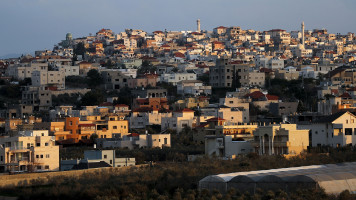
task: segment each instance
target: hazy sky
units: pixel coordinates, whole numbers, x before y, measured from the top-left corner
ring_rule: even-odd
[[[142,29],[149,32],[157,30],[196,30],[196,19],[201,18],[201,28],[205,30],[211,30],[215,27],[222,25],[227,26],[239,25],[243,29],[268,30],[274,28],[279,28],[289,30],[299,30],[301,21],[305,21],[305,29],[326,28],[329,32],[338,33],[356,32],[356,15],[354,10],[356,6],[356,0],[174,0],[80,0],[0,0],[0,56],[15,53],[32,53],[36,50],[47,49],[52,49],[54,44],[65,38],[66,32],[71,32],[74,38],[88,35],[90,33],[95,34],[100,28],[108,28],[117,33],[122,31],[126,28]]]

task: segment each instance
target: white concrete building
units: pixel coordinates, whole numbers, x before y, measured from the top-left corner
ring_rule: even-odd
[[[148,110],[142,109],[139,108],[132,112],[130,117],[129,120],[130,124],[130,128],[146,128],[147,125],[161,125],[162,121],[162,118],[166,117],[167,118],[172,117],[172,113],[170,112],[159,112],[159,110],[157,109],[152,109]]]
[[[184,80],[177,83],[177,93],[180,94],[184,94],[199,95],[203,95],[201,94],[207,95],[211,95],[212,89],[212,87],[210,86],[204,86],[202,81],[196,80]]]
[[[79,76],[79,66],[63,65],[58,65],[55,67],[59,70],[57,71],[61,71],[64,72],[65,76],[65,77],[70,76]]]
[[[196,80],[197,78],[196,74],[194,73],[174,73],[170,74],[162,74],[160,77],[160,82],[164,82],[174,84],[172,85],[177,85],[178,82],[185,80]]]
[[[172,117],[164,117],[162,118],[161,129],[162,131],[168,129],[176,130],[178,133],[182,131],[185,127],[192,127],[194,120],[194,111],[189,109],[183,109],[182,111],[178,111],[174,112],[173,113]]]
[[[114,138],[106,139],[98,139],[97,142],[100,148],[126,148],[130,149],[139,148],[156,148],[171,147],[171,135],[169,134],[140,134],[142,135],[134,134],[129,134],[131,135],[125,136],[121,139]]]
[[[310,141],[310,146],[314,147],[321,146],[325,145],[333,147],[337,147],[349,145],[356,145],[356,116],[351,113],[347,111],[348,112],[340,112],[320,119],[307,125],[299,125],[297,129],[310,129],[311,140]]]
[[[209,156],[210,157],[214,156],[221,157],[228,159],[232,159],[236,157],[237,155],[241,154],[245,154],[253,152],[253,148],[250,142],[246,141],[234,141],[232,140],[232,136],[217,136],[214,135],[210,136],[206,136],[205,139],[205,155]]]
[[[33,71],[32,74],[31,78],[32,82],[32,86],[38,87],[43,86],[54,86],[58,88],[59,89],[65,89],[65,76],[63,72],[61,71]]]

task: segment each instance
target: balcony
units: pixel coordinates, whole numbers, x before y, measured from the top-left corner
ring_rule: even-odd
[[[274,147],[290,147],[291,144],[290,141],[274,141]]]
[[[18,159],[9,160],[11,161],[7,164],[16,165],[27,165],[31,162],[30,161],[29,157],[24,157],[21,159],[16,160]]]
[[[25,147],[21,146],[23,147],[14,146],[16,147],[10,147],[9,151],[10,150],[12,152],[29,152],[30,150],[30,148]]]

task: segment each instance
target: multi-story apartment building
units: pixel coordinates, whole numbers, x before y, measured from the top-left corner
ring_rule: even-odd
[[[57,67],[58,71],[60,71],[64,72],[65,77],[70,76],[79,76],[79,66],[77,65],[72,66],[70,65],[56,65],[56,69]]]
[[[62,71],[33,71],[31,76],[32,86],[36,87],[47,86],[55,87],[58,89],[65,89],[65,73]]]
[[[48,130],[29,131],[19,132],[19,135],[12,137],[8,137],[0,138],[0,171],[4,172],[7,171],[24,171],[28,172],[41,171],[59,171],[59,146],[55,146],[55,136],[48,136]]]
[[[167,118],[172,117],[172,112],[166,111],[159,111],[158,109],[154,108],[136,108],[131,114],[130,119],[129,117],[130,124],[130,128],[146,128],[146,126],[151,125],[161,125],[162,121],[162,118],[167,117]]]
[[[45,110],[49,110],[49,109],[52,105],[52,98],[51,91],[47,89],[43,86],[39,87],[27,86],[23,88],[22,95],[22,101],[21,99],[22,104],[28,105],[32,105],[34,111]]]
[[[7,68],[6,73],[9,76],[13,77],[18,80],[22,80],[26,78],[31,78],[32,76],[32,72],[36,71],[40,71],[47,72],[48,70],[48,63],[19,63],[21,64],[17,64],[11,65]]]
[[[193,127],[194,117],[194,111],[190,109],[184,109],[179,111],[173,112],[173,113],[171,117],[162,117],[161,129],[162,131],[168,129],[176,130],[178,133],[182,131],[185,127]]]
[[[278,155],[282,154],[297,155],[301,153],[306,150],[309,145],[309,130],[301,130],[297,129],[297,124],[274,124],[267,126],[260,126],[253,132],[254,138],[252,145],[255,150],[255,152],[261,155],[265,154],[272,155]]]
[[[174,85],[177,85],[178,82],[186,80],[195,80],[197,79],[197,75],[194,73],[173,73],[169,74],[162,74],[160,77],[160,82],[172,83],[170,84]]]
[[[326,116],[322,118],[316,120],[306,125],[299,125],[298,128],[303,129],[301,128],[310,130],[310,146],[315,147],[326,145],[327,146],[337,147],[349,145],[356,145],[356,140],[354,136],[356,135],[356,116],[351,113],[347,111],[342,111],[332,115]]]
[[[90,139],[91,136],[95,134],[100,138],[111,138],[117,136],[121,137],[128,134],[129,125],[127,120],[119,119],[119,116],[109,116],[105,117],[97,116],[86,116],[86,120],[81,121],[78,117],[67,117],[64,122],[51,122],[51,127],[50,129],[56,137],[56,141],[61,141],[66,140],[72,143],[77,143],[81,140],[85,140]]]
[[[124,87],[128,87],[128,81],[130,77],[123,75],[123,73],[121,71],[113,69],[107,69],[105,70],[101,70],[101,74],[103,78],[106,90],[107,89],[119,89]]]
[[[236,62],[233,62],[229,59],[218,59],[215,66],[210,66],[210,74],[209,78],[211,87],[237,87],[240,83],[242,87],[243,86],[256,86],[263,87],[265,84],[265,73],[253,70],[254,65],[250,64],[240,64]]]
[[[169,108],[168,101],[166,97],[153,97],[151,98],[137,98],[133,100],[132,108],[134,109],[139,108],[151,108],[160,109],[164,109],[168,110]]]
[[[155,87],[156,87],[158,76],[155,74],[148,74],[150,75],[145,75],[145,77],[141,77],[133,78],[128,80],[128,87],[131,88],[143,87],[144,88],[148,86]]]
[[[211,86],[204,86],[202,81],[198,80],[185,80],[177,83],[177,93],[179,94],[198,95],[211,95]]]

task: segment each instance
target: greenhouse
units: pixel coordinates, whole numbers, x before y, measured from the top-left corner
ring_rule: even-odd
[[[214,175],[208,176],[199,181],[199,189],[217,190],[223,193],[225,193],[232,188],[241,192],[255,193],[256,189],[269,190],[277,190],[281,189],[287,192],[301,188],[306,189],[317,188],[323,188],[327,194],[337,194],[345,190],[349,190],[352,194],[356,192],[356,162],[350,163],[333,164],[321,165],[317,165],[297,167],[265,170],[244,172]]]

